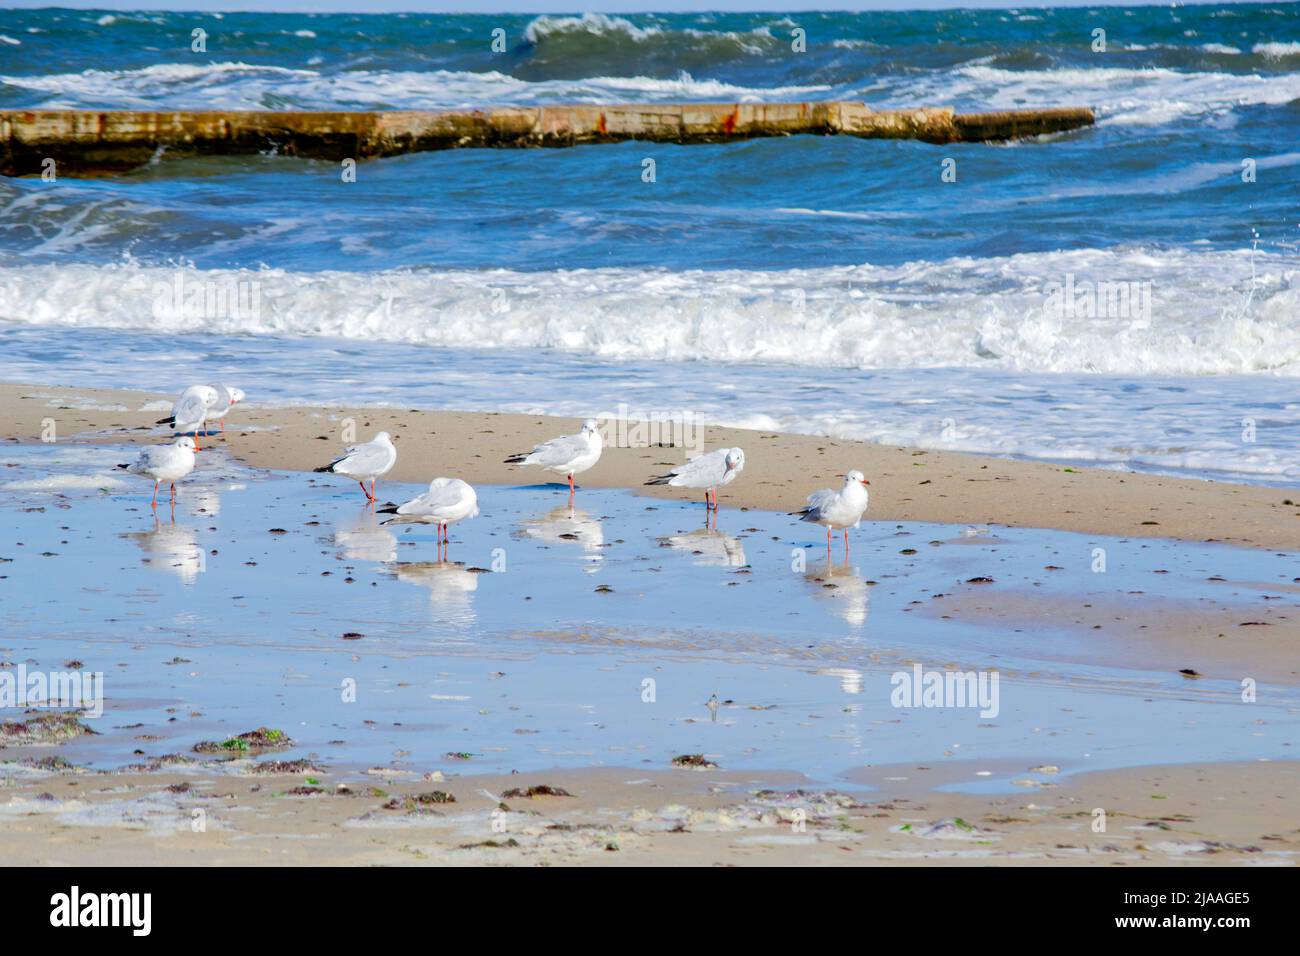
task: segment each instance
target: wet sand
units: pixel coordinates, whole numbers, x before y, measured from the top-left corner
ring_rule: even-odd
[[[1109,535],[1221,542],[1241,546],[1294,550],[1300,545],[1300,490],[1175,478],[801,436],[706,427],[705,449],[739,444],[747,453],[745,473],[720,493],[722,506],[791,511],[817,488],[837,486],[846,470],[860,468],[872,482],[871,520],[987,524],[1047,528]],[[256,467],[304,471],[329,462],[341,448],[343,420],[354,419],[357,440],[367,440],[378,430],[387,430],[396,438],[400,458],[389,479],[424,483],[436,475],[454,475],[474,483],[529,483],[551,480],[549,473],[502,464],[505,458],[550,438],[577,431],[578,420],[529,415],[374,408],[259,407],[255,403],[238,407],[228,421],[227,445],[238,458]],[[175,396],[131,391],[0,384],[0,434],[28,442],[40,440],[44,420],[52,419],[61,437],[113,442],[160,441],[167,432],[154,426]],[[686,460],[683,447],[609,448],[595,468],[579,477],[580,486],[630,488],[644,494],[683,499],[685,491],[643,487],[644,480]]]
[[[463,413],[238,408],[182,489],[175,515],[149,513],[147,484],[113,471],[131,442],[164,440],[162,395],[0,386],[0,425],[9,441],[0,491],[17,544],[0,552],[11,634],[0,642],[0,665],[106,672],[108,708],[91,736],[33,747],[0,737],[0,837],[17,863],[85,862],[89,834],[97,862],[211,865],[232,863],[685,865],[921,863],[1293,865],[1300,850],[1300,765],[1289,759],[1296,729],[1300,580],[1295,580],[1292,492],[741,432],[708,432],[708,445],[742,443],[751,463],[724,495],[719,530],[700,529],[702,507],[676,492],[641,487],[642,476],[683,460],[682,448],[613,448],[583,480],[576,510],[539,472],[501,465],[500,458],[577,427],[571,420]],[[362,440],[380,428],[396,433],[402,462],[379,496],[403,498],[435,472],[478,481],[484,516],[453,529],[452,562],[433,562],[429,533],[381,528],[353,483],[333,475],[294,475],[331,459],[349,413]],[[854,465],[872,475],[874,499],[849,564],[818,565],[820,532],[779,513]],[[1000,717],[891,706],[890,672],[916,662],[939,668],[996,668],[1005,676]],[[254,760],[211,761],[193,747],[259,726],[284,726],[296,742],[255,759],[307,760],[292,773],[257,773]],[[701,752],[720,769],[667,770],[673,754]],[[504,791],[543,783],[574,796],[503,797]],[[1059,520],[1032,521],[1016,509],[1028,489],[1033,517],[1056,502]],[[340,704],[338,679],[355,677],[364,702]],[[655,674],[664,702],[646,709],[643,675]],[[678,499],[676,504],[632,498],[620,488]],[[1171,485],[1189,498],[1180,511],[1166,503]],[[1107,552],[1107,573],[1090,568],[1096,546]],[[1241,695],[1244,678],[1259,685],[1258,703]],[[1106,831],[1093,831],[1094,809],[1106,810]],[[58,440],[39,444],[52,421]]]
[[[931,790],[930,767],[871,767],[876,791],[805,789],[793,775],[781,786],[759,789],[747,775],[715,771],[567,770],[507,776],[463,776],[429,781],[374,773],[342,778],[323,770],[296,774],[253,774],[246,772],[97,773],[0,767],[0,818],[7,862],[17,866],[52,865],[653,865],[891,865],[1288,866],[1300,859],[1300,829],[1296,828],[1300,766],[1293,762],[1163,767],[1085,775],[1011,794],[973,795]],[[565,790],[570,796],[522,795],[537,785]]]

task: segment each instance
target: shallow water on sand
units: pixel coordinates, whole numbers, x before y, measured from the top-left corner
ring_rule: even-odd
[[[1236,680],[1197,680],[1125,666],[1114,651],[1124,643],[1065,621],[1012,631],[924,612],[926,605],[977,591],[1103,601],[1139,589],[1156,602],[1203,602],[1212,575],[1281,588],[1294,575],[1295,555],[1036,530],[865,522],[828,566],[822,531],[780,514],[725,509],[711,530],[699,502],[664,502],[608,490],[580,490],[573,508],[557,486],[479,487],[482,517],[453,527],[448,561],[438,562],[432,528],[381,525],[354,485],[332,477],[249,470],[218,450],[203,453],[199,474],[182,485],[176,507],[150,512],[148,484],[112,467],[135,456],[130,448],[59,445],[4,448],[0,457],[0,597],[6,625],[0,661],[55,672],[72,658],[105,675],[105,716],[88,723],[101,734],[57,751],[78,763],[109,768],[264,726],[281,728],[297,742],[289,757],[311,755],[332,766],[473,772],[597,766],[663,768],[677,754],[702,753],[731,771],[794,770],[843,785],[869,765],[922,764],[969,788],[1007,788],[1013,780],[1051,781],[1026,769],[1051,763],[1064,773],[1157,763],[1287,758],[1300,725],[1300,691],[1260,684],[1257,703],[1244,705]],[[891,674],[928,669],[997,670],[1000,684],[996,716],[971,708],[898,708],[891,705]],[[1259,592],[1233,588],[1213,595],[1218,606],[1258,607]],[[419,486],[380,484],[381,500],[406,500]],[[1106,548],[1109,573],[1091,572],[1096,547]]]

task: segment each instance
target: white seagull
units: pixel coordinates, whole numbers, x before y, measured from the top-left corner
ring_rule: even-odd
[[[600,458],[603,448],[603,441],[595,419],[587,419],[578,434],[556,438],[536,446],[531,453],[516,455],[506,459],[505,463],[539,466],[559,474],[567,475],[571,497],[574,492],[574,476],[593,467]]]
[[[246,397],[242,389],[218,383],[211,386],[217,394],[216,400],[208,410],[207,418],[219,420],[221,431],[224,435],[224,419],[229,413],[233,405],[241,401]]]
[[[427,492],[399,506],[380,509],[378,513],[395,515],[382,524],[405,523],[435,524],[438,528],[438,540],[440,545],[449,539],[446,529],[448,524],[468,518],[473,518],[479,514],[476,492],[468,483],[458,478],[437,477],[431,481]]]
[[[388,432],[380,431],[371,441],[346,448],[344,454],[327,465],[313,469],[318,473],[333,473],[342,474],[356,479],[370,502],[375,502],[374,490],[375,480],[392,469],[397,459],[397,450]],[[368,478],[371,489],[366,489],[365,482]]]
[[[808,506],[797,512],[790,513],[800,516],[802,520],[821,524],[826,527],[828,552],[830,547],[832,529],[843,529],[846,555],[848,548],[848,527],[857,527],[868,506],[869,496],[867,489],[869,484],[861,471],[853,470],[847,473],[842,489],[837,492],[831,489],[819,490],[808,497]]]
[[[213,387],[206,385],[194,385],[187,388],[175,402],[170,417],[158,420],[157,424],[169,424],[176,433],[194,432],[195,450],[202,450],[196,441],[209,415],[210,409],[218,403],[218,393]]]
[[[707,454],[700,455],[666,474],[647,481],[645,485],[663,485],[706,490],[706,509],[717,510],[717,489],[729,483],[737,477],[744,468],[745,458],[743,450],[738,447],[718,449]]]
[[[172,444],[149,446],[142,448],[136,462],[117,466],[134,474],[155,479],[155,487],[151,506],[157,508],[156,496],[161,481],[169,481],[171,488],[171,502],[175,502],[175,482],[191,473],[194,469],[196,444],[190,436],[180,436]]]

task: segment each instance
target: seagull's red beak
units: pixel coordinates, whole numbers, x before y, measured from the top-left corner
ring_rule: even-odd
[[[870,484],[869,480],[863,479],[860,483],[865,486],[869,486]]]

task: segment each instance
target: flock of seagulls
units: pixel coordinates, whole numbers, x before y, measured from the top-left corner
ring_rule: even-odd
[[[207,422],[218,421],[224,434],[224,419],[234,405],[246,397],[238,387],[219,385],[190,385],[175,402],[170,415],[156,423],[170,425],[178,435],[171,444],[143,448],[135,462],[118,467],[155,481],[152,506],[157,508],[157,494],[162,481],[169,482],[172,505],[175,501],[175,483],[194,471],[199,437],[207,437]],[[473,487],[459,478],[435,477],[426,492],[402,504],[378,509],[380,514],[392,515],[382,523],[417,523],[437,526],[439,553],[448,541],[448,525],[479,515],[477,495]],[[508,457],[504,463],[539,467],[568,479],[570,501],[575,493],[574,477],[594,467],[605,449],[596,419],[587,419],[577,434],[559,437],[535,446],[530,452]],[[861,471],[853,470],[846,475],[842,489],[819,489],[807,498],[807,506],[790,514],[826,527],[828,551],[834,529],[843,531],[846,556],[848,551],[848,528],[857,528],[869,505],[869,483]],[[729,447],[702,454],[663,475],[649,479],[645,485],[704,490],[706,511],[718,512],[718,490],[735,480],[745,468],[745,455],[740,447]],[[381,431],[370,441],[346,448],[343,455],[313,471],[344,475],[357,481],[369,502],[376,502],[375,483],[396,465],[398,451],[389,433]]]

